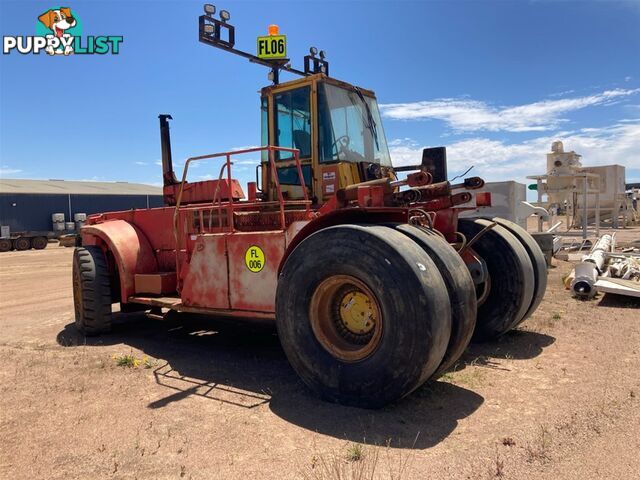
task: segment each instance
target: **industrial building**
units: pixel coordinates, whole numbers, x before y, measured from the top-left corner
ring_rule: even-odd
[[[5,232],[7,226],[11,232],[37,231],[44,232],[52,230],[52,213],[64,213],[66,221],[73,221],[75,214],[84,213],[88,215],[102,212],[163,206],[162,188],[137,183],[49,180],[0,179],[0,224]]]

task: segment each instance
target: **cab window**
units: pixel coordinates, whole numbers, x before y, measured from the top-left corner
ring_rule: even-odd
[[[319,118],[318,122],[320,161],[325,163],[341,161],[354,162],[371,162],[387,166],[391,165],[388,149],[382,129],[380,116],[376,100],[372,97],[364,96],[357,88],[345,88],[325,83],[321,83],[318,90],[318,104]]]
[[[309,86],[279,93],[274,95],[274,108],[275,146],[294,148],[300,150],[300,158],[311,158],[311,122],[310,99],[310,89]],[[289,152],[276,152],[276,160],[288,160],[293,158],[293,154]]]

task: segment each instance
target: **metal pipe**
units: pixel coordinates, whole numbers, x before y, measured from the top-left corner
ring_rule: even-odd
[[[173,167],[170,140],[169,124],[168,120],[173,120],[170,114],[159,114],[160,125],[161,147],[161,154],[163,173],[163,185],[166,186],[173,185],[178,183]]]
[[[596,243],[591,250],[589,254],[583,257],[582,262],[575,267],[575,277],[571,284],[571,289],[576,296],[588,298],[592,298],[596,292],[594,286],[600,274],[604,273],[604,267],[607,254],[611,252],[611,248],[613,240],[612,235],[603,235]]]

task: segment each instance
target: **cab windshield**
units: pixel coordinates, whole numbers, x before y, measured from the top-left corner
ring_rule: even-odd
[[[320,162],[326,163],[339,161],[356,162],[368,162],[380,164],[384,166],[392,166],[376,100],[363,94],[357,87],[347,88],[340,87],[327,83],[320,83],[318,93]]]

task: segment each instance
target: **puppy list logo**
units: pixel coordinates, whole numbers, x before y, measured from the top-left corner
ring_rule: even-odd
[[[21,54],[38,54],[43,50],[50,55],[91,54],[118,54],[120,50],[120,45],[123,41],[123,36],[82,36],[82,23],[79,17],[68,7],[58,7],[48,10],[39,16],[35,36],[3,36],[3,54],[8,54],[15,50]]]

